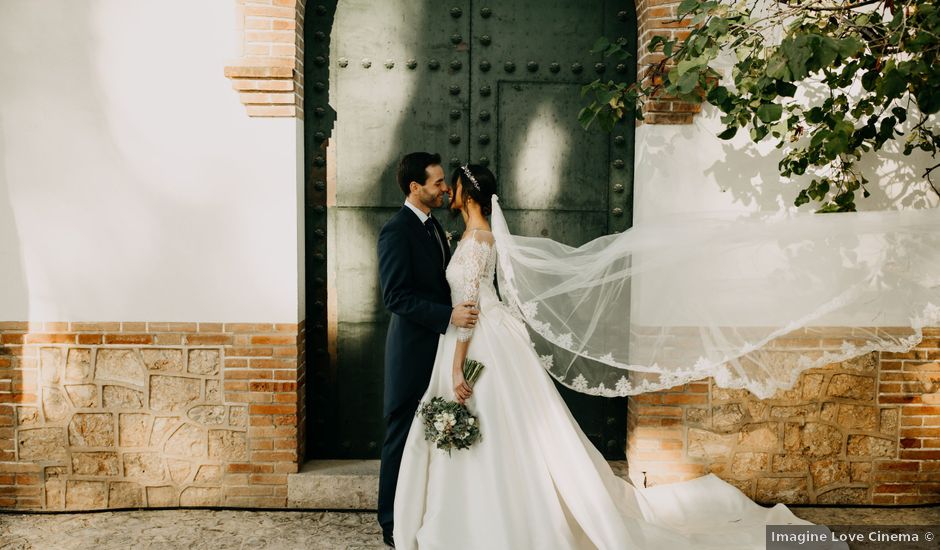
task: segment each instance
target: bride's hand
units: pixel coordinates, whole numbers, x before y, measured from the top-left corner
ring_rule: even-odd
[[[465,401],[472,396],[472,388],[466,381],[461,370],[454,373],[453,381],[454,385],[454,392],[457,402],[461,404],[465,404]]]

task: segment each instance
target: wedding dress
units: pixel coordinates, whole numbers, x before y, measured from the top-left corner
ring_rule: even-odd
[[[454,303],[477,299],[480,315],[472,334],[452,326],[440,339],[431,380],[422,401],[438,396],[453,400],[452,365],[457,340],[472,336],[467,356],[486,365],[466,405],[479,419],[482,439],[467,450],[454,450],[450,456],[425,440],[421,419],[416,416],[407,439],[399,475],[394,510],[394,536],[397,547],[407,549],[563,549],[580,548],[669,550],[682,548],[711,549],[765,548],[765,524],[810,525],[781,504],[768,508],[758,505],[735,487],[710,474],[689,481],[641,489],[616,476],[579,427],[552,382],[519,315],[500,301],[493,283],[497,257],[492,234],[478,230],[459,242],[446,272]]]

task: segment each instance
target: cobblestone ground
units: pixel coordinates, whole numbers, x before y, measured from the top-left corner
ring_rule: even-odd
[[[100,550],[113,549],[145,550],[156,549],[218,550],[239,549],[253,550],[328,549],[384,549],[373,512],[248,511],[232,510],[140,510],[137,511],[53,514],[0,514],[0,550],[53,549],[57,550],[88,549]],[[940,507],[918,508],[841,508],[791,507],[795,514],[814,523],[840,524],[919,525],[940,525]]]

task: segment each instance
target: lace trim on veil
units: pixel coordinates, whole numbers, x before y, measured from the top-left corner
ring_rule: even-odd
[[[839,351],[816,349],[813,357],[802,352],[785,376],[772,377],[764,381],[743,376],[735,376],[727,364],[757,350],[762,350],[774,340],[790,333],[859,298],[861,292],[856,288],[845,291],[811,313],[788,323],[756,341],[743,343],[734,353],[717,360],[700,356],[686,368],[664,369],[654,362],[649,365],[634,365],[617,361],[611,353],[600,355],[588,353],[575,345],[576,335],[570,332],[558,333],[552,329],[551,323],[539,319],[538,302],[521,300],[518,292],[512,260],[512,244],[506,241],[511,238],[498,205],[498,198],[494,196],[494,233],[498,260],[497,267],[501,293],[510,313],[555,347],[577,356],[627,372],[659,374],[658,382],[645,378],[636,386],[624,373],[611,388],[600,382],[593,385],[580,373],[574,376],[553,371],[554,359],[553,355],[539,355],[543,367],[562,384],[581,393],[609,397],[617,397],[667,389],[683,384],[712,377],[717,385],[724,388],[746,389],[760,398],[770,398],[777,390],[793,388],[800,375],[807,370],[845,361],[873,351],[907,352],[923,340],[923,327],[940,324],[940,307],[928,301],[921,311],[910,317],[908,326],[913,332],[908,336],[877,340],[860,345],[844,340]]]

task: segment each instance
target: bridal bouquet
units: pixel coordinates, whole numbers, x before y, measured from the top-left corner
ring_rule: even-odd
[[[417,413],[422,416],[425,429],[425,440],[435,443],[438,449],[446,450],[450,454],[453,449],[466,449],[481,438],[478,418],[472,414],[466,406],[454,401],[448,401],[440,397],[434,397],[428,402],[423,402]],[[485,365],[477,361],[468,359],[464,361],[463,370],[465,380],[472,386],[479,377]]]

